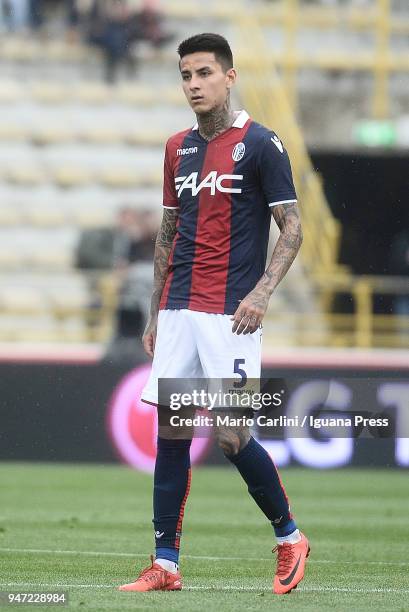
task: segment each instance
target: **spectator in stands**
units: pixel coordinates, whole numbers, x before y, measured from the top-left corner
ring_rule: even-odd
[[[92,2],[92,0],[0,0],[0,30],[5,29],[13,33],[18,33],[30,29],[35,32],[40,29],[46,24],[50,17],[59,16],[62,10],[68,13],[70,26],[78,23],[78,18],[77,4],[81,4],[85,2]]]
[[[103,296],[100,289],[101,274],[108,271],[114,271],[116,275],[116,284],[121,288],[117,317],[118,334],[130,334],[130,327],[135,330],[136,336],[146,317],[146,306],[145,301],[150,299],[144,297],[147,290],[143,270],[138,267],[132,271],[131,265],[143,261],[153,262],[154,239],[151,227],[147,228],[147,221],[151,216],[150,212],[138,211],[130,206],[125,205],[118,210],[114,227],[99,227],[85,230],[81,233],[75,255],[75,266],[79,269],[93,274],[88,274],[90,299],[89,308],[94,311],[99,311],[103,306]],[[151,271],[149,267],[149,282],[151,282]],[[133,280],[127,278],[131,273]],[[135,292],[139,294],[135,300]]]
[[[0,0],[0,30],[7,30],[11,32],[19,32],[27,29],[40,30],[47,22],[51,15],[61,15],[62,9],[65,14],[65,24],[68,28],[67,38],[73,42],[83,38],[88,43],[98,47],[103,51],[105,68],[105,80],[109,83],[115,82],[120,64],[124,64],[130,73],[134,73],[137,63],[135,48],[136,44],[144,40],[158,49],[172,39],[174,34],[167,33],[163,26],[163,16],[159,13],[156,0],[145,0],[136,4],[131,0]]]
[[[156,216],[150,211],[134,212],[133,218],[126,212],[127,236],[117,241],[114,251],[115,268],[120,286],[116,316],[116,326],[114,336],[107,350],[105,359],[117,363],[135,363],[142,358],[147,358],[141,351],[142,346],[139,340],[149,315],[150,299],[152,289],[154,244],[158,222]]]
[[[94,0],[90,13],[88,32],[86,37],[89,43],[98,46],[103,50],[105,61],[105,80],[110,83],[115,82],[119,65],[123,63],[132,71],[136,66],[136,57],[134,51],[134,44],[142,40],[150,42],[156,49],[172,39],[173,35],[165,32],[162,27],[162,17],[151,0],[143,2],[141,11],[133,10],[131,0]],[[71,10],[71,19],[75,21],[78,9]]]
[[[158,224],[157,216],[148,210],[139,210],[127,205],[119,208],[114,227],[105,227],[86,230],[81,234],[76,253],[76,267],[85,271],[112,271],[116,276],[116,284],[119,288],[115,318],[114,336],[107,350],[106,360],[117,363],[131,363],[145,356],[138,339],[141,335],[148,317],[153,275],[152,272],[154,245]],[[89,275],[90,307],[93,311],[102,309],[104,300],[99,288],[100,275]]]
[[[14,32],[19,32],[27,28],[29,21],[29,0],[0,0],[0,22],[7,31]]]
[[[125,0],[95,0],[91,11],[90,28],[88,34],[88,42],[100,47],[103,50],[105,62],[105,78],[108,83],[113,83],[115,80],[118,66],[121,61],[127,60],[130,56],[130,52],[127,28],[129,13]]]
[[[78,269],[87,270],[116,270],[120,272],[126,271],[129,266],[138,261],[153,261],[154,241],[157,229],[156,216],[149,210],[138,210],[125,204],[118,210],[114,226],[110,227],[99,227],[85,230],[81,233],[75,255],[75,264]]]
[[[45,19],[45,13],[44,0],[29,0],[29,19],[30,27],[34,30],[38,30],[44,25]]]
[[[117,230],[115,234],[113,246],[113,264],[116,269],[123,269],[136,262],[141,261],[152,261],[154,250],[154,238],[152,228],[150,221],[152,215],[151,211],[144,210],[139,211],[130,207],[124,207],[119,210],[117,220]]]
[[[150,296],[152,288],[152,272],[155,234],[153,235],[151,222],[152,214],[148,211],[133,211],[134,217],[128,219],[126,239],[117,244],[118,249],[115,254],[115,266],[118,276],[119,294],[117,314],[118,330],[118,335],[126,337],[131,336],[135,337],[140,335],[148,317],[149,313]]]
[[[140,11],[133,14],[129,20],[128,33],[130,42],[141,41],[148,41],[154,48],[159,48],[171,41],[175,36],[163,29],[163,17],[158,10],[157,2],[153,0],[145,0]]]

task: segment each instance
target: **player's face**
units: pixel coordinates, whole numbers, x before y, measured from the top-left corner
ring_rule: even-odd
[[[216,61],[214,53],[206,52],[198,52],[184,56],[180,63],[180,70],[182,78],[184,92],[189,103],[194,112],[198,115],[208,113],[215,109],[223,107],[225,103],[229,90],[235,82],[236,73],[233,68],[224,73],[222,65]]]

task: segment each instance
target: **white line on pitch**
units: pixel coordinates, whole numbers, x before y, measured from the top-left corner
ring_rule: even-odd
[[[33,554],[41,553],[46,554],[51,554],[97,556],[107,556],[131,558],[147,558],[150,556],[146,553],[129,553],[123,552],[91,551],[62,550],[27,548],[0,548],[0,552],[32,553]],[[409,562],[375,561],[367,561],[363,560],[357,561],[348,561],[324,560],[310,559],[308,563],[322,564],[361,565],[409,566]],[[197,560],[226,561],[271,561],[273,557],[266,558],[260,557],[209,556],[186,555],[182,554],[181,558]]]
[[[305,586],[297,589],[297,592],[339,592],[356,594],[357,593],[401,593],[399,594],[409,593],[409,589],[401,588],[365,588],[343,587],[311,587]],[[228,591],[267,591],[264,586],[257,587],[233,586],[228,585],[224,586],[210,585],[212,586],[192,586],[184,587],[184,590],[205,590]]]
[[[338,587],[332,586],[324,587],[320,586],[314,587],[305,586],[297,589],[297,592],[338,592],[355,594],[360,593],[387,593],[404,594],[409,593],[409,588],[390,588],[376,587],[370,588]],[[60,583],[37,583],[12,582],[0,584],[0,588],[20,587],[49,588],[79,588],[83,589],[87,588],[92,589],[117,589],[118,585],[112,584],[82,584]],[[249,586],[227,585],[223,586],[212,584],[207,585],[197,585],[185,586],[182,590],[187,591],[205,590],[218,591],[271,592],[264,585],[256,586]]]

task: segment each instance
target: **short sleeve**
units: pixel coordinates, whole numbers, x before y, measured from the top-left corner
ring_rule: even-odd
[[[266,202],[270,207],[276,205],[289,203],[298,201],[294,185],[289,157],[282,143],[278,137],[274,132],[268,132],[265,136],[261,144],[257,160],[257,168]]]
[[[163,193],[163,208],[175,209],[179,208],[174,178],[173,166],[170,151],[169,140],[166,145],[164,161]]]

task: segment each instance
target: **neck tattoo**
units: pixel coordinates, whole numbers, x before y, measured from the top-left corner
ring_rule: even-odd
[[[205,140],[209,141],[228,129],[233,125],[237,113],[231,110],[229,97],[222,108],[217,109],[205,114],[198,115],[197,120],[198,118],[199,133]]]

